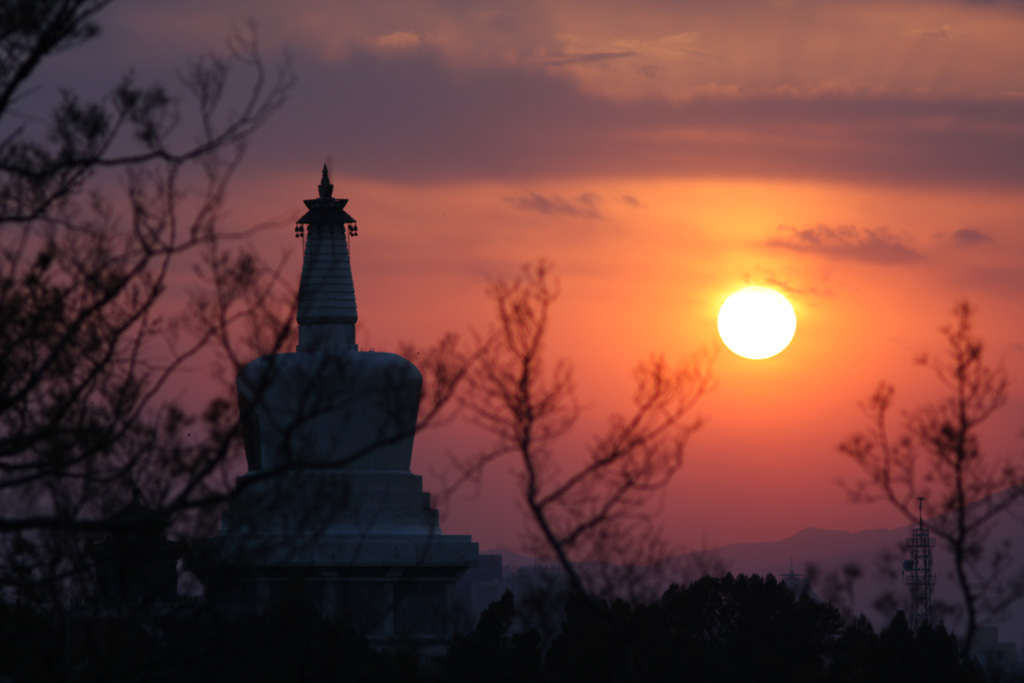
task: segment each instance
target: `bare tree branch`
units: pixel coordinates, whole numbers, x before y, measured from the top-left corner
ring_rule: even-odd
[[[647,533],[652,539],[656,533],[647,513],[651,495],[666,485],[682,465],[686,442],[702,421],[691,416],[697,403],[711,385],[709,356],[698,356],[677,369],[656,356],[636,368],[632,411],[624,416],[611,416],[605,432],[592,438],[584,464],[573,470],[557,442],[573,428],[580,414],[570,363],[562,360],[549,367],[545,360],[547,329],[551,307],[560,292],[550,273],[550,264],[542,261],[525,267],[518,279],[494,282],[488,292],[496,306],[497,324],[492,334],[480,343],[479,359],[466,376],[466,390],[459,401],[473,423],[494,436],[494,448],[455,461],[459,476],[449,490],[478,479],[487,467],[509,456],[517,460],[519,486],[523,501],[545,549],[563,566],[575,591],[587,592],[585,581],[577,569],[577,562],[615,548],[640,547],[623,541],[625,534]]]

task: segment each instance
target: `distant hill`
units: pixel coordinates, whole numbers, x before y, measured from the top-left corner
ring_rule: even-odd
[[[501,555],[503,559],[503,567],[506,572],[512,571],[513,572],[523,567],[527,567],[552,564],[532,557],[501,548],[497,548],[480,553],[490,555]]]
[[[899,545],[910,532],[908,528],[867,530],[855,533],[809,527],[783,540],[772,542],[734,544],[706,552],[719,559],[733,573],[779,574],[789,571],[791,558],[797,571],[802,571],[811,563],[823,568],[837,568],[849,562],[863,561],[865,553],[876,553],[883,549],[897,550]],[[696,555],[690,552],[676,559],[683,559]]]
[[[663,583],[690,580],[703,573],[720,574],[728,571],[734,574],[774,574],[777,578],[790,571],[791,561],[796,572],[808,575],[817,594],[826,599],[836,593],[835,579],[841,578],[844,566],[856,565],[861,572],[854,582],[852,595],[844,594],[841,599],[857,613],[864,613],[878,626],[891,618],[891,609],[880,609],[875,606],[883,595],[890,595],[898,608],[906,609],[910,596],[902,581],[902,562],[907,556],[902,546],[911,534],[912,524],[894,529],[873,529],[854,533],[809,527],[779,541],[734,544],[710,550],[687,553],[671,558]],[[1024,576],[1024,514],[1002,514],[986,546],[992,549],[1005,541],[1010,543],[1012,556],[1005,575]],[[959,605],[959,595],[952,573],[952,558],[939,541],[936,548],[937,600],[953,606]],[[1019,651],[1024,651],[1024,599],[999,622],[991,624],[999,627],[1000,640],[1015,642]],[[488,553],[502,555],[507,571],[547,563],[525,555],[497,548]],[[962,623],[958,614],[945,616],[946,624],[955,629]]]

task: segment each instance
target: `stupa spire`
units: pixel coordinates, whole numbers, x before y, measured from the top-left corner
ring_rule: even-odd
[[[330,183],[328,169],[326,163],[323,166],[321,182],[319,186],[319,194],[320,198],[331,198],[333,193],[333,184]]]
[[[318,198],[303,200],[308,210],[296,223],[297,234],[307,233],[298,299],[299,351],[356,350],[354,327],[358,317],[348,244],[348,239],[357,235],[356,222],[344,209],[348,200],[334,198],[326,163],[323,168]]]

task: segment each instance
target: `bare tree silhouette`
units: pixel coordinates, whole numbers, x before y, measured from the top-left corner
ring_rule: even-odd
[[[548,365],[545,358],[549,312],[559,293],[547,261],[527,265],[515,280],[493,282],[488,293],[496,307],[497,325],[482,343],[479,360],[469,370],[460,403],[472,422],[496,437],[492,450],[456,460],[459,476],[454,486],[476,479],[492,464],[510,458],[516,461],[519,490],[537,533],[539,548],[562,566],[573,589],[585,592],[597,588],[580,571],[581,560],[654,561],[651,550],[658,547],[656,527],[648,513],[651,495],[668,484],[682,465],[686,444],[702,422],[693,416],[694,406],[709,388],[711,357],[701,354],[679,368],[672,366],[657,356],[636,366],[632,413],[610,417],[605,432],[591,438],[584,463],[573,469],[556,443],[571,430],[580,413],[570,365],[565,360]]]
[[[986,456],[981,447],[979,431],[982,425],[1007,403],[1008,378],[1003,367],[989,365],[984,355],[984,344],[973,327],[974,309],[965,301],[953,308],[954,323],[942,328],[947,350],[940,356],[922,355],[917,362],[933,371],[947,394],[943,399],[905,415],[903,428],[894,434],[890,424],[896,389],[883,381],[863,406],[870,423],[868,430],[853,435],[841,443],[840,451],[855,460],[866,477],[847,488],[853,500],[860,502],[886,500],[911,522],[918,522],[918,496],[923,497],[926,526],[943,542],[952,555],[955,579],[966,613],[965,651],[971,648],[980,618],[1001,612],[1024,593],[1024,576],[1006,576],[1008,546],[987,546],[993,522],[1024,496],[1024,479],[1016,463]]]
[[[238,443],[237,415],[230,395],[219,396],[197,412],[164,398],[169,379],[191,360],[214,349],[233,362],[252,353],[250,346],[277,349],[292,334],[289,304],[281,299],[277,269],[262,262],[240,240],[246,233],[227,229],[221,216],[225,194],[253,132],[282,105],[294,79],[286,63],[271,69],[262,61],[254,29],[233,34],[224,55],[210,54],[192,61],[182,74],[183,98],[161,86],[141,87],[126,75],[106,96],[91,102],[66,89],[49,116],[27,114],[41,66],[57,53],[86,44],[100,33],[95,20],[109,0],[45,0],[0,3],[0,320],[0,556],[0,583],[23,592],[47,584],[58,602],[76,571],[89,533],[124,531],[132,490],[137,488],[153,519],[169,523],[225,494],[223,465]],[[174,273],[194,268],[193,288],[183,291]],[[183,145],[181,128],[194,126],[194,135]],[[248,80],[247,91],[236,91],[236,77]],[[243,92],[241,102],[226,93]]]

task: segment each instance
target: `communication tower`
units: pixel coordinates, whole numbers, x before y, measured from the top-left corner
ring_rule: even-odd
[[[932,595],[936,581],[936,576],[933,571],[933,549],[936,541],[930,537],[929,530],[923,526],[923,497],[918,497],[919,507],[919,526],[912,530],[912,536],[906,539],[907,549],[911,557],[903,562],[903,581],[910,589],[911,603],[910,620],[912,628],[916,631],[920,626],[932,623]]]

